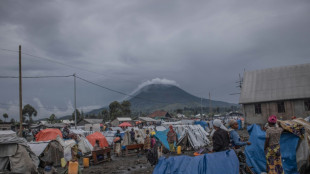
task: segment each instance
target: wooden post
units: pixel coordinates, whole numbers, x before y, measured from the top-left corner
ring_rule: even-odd
[[[211,104],[211,96],[209,91],[209,111],[211,115],[212,121],[213,119],[212,111]]]
[[[22,132],[23,128],[22,123],[23,123],[22,108],[22,70],[21,65],[22,67],[21,62],[21,45],[19,45],[19,105],[20,121],[20,129],[19,136],[22,137]]]

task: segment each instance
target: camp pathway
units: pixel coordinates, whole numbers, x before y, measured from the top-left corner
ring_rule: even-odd
[[[133,174],[151,174],[153,171],[154,167],[151,166],[147,161],[146,157],[142,156],[138,158],[137,156],[118,157],[112,156],[112,161],[108,162],[101,163],[97,165],[92,165],[88,168],[84,168],[82,171],[83,174]],[[58,173],[61,173],[64,169],[62,168],[57,168]]]

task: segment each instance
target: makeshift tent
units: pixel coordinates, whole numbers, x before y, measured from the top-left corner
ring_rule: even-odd
[[[123,129],[119,127],[110,127],[108,128],[112,131],[117,131],[118,129],[121,133],[123,130]]]
[[[167,129],[168,130],[161,131],[157,131],[155,135],[153,136],[168,150],[170,150],[168,141],[167,140],[167,134],[169,130]],[[178,136],[179,138],[179,135]]]
[[[233,150],[229,150],[227,151],[219,152],[192,157],[186,156],[177,156],[166,158],[160,158],[158,163],[154,169],[153,174],[169,174],[173,173],[192,174],[239,174],[239,162],[237,156]]]
[[[163,131],[167,129],[163,126],[156,126],[155,130],[156,128],[156,131]]]
[[[291,120],[279,121],[281,125],[285,130],[294,134],[300,137],[299,143],[297,149],[296,155],[297,165],[298,171],[301,173],[310,173],[310,158],[309,160],[310,154],[309,148],[310,144],[307,142],[310,142],[310,123],[301,118],[296,118],[298,119]]]
[[[208,124],[204,121],[195,121],[194,123],[195,125],[199,125],[205,129],[206,129],[207,126],[208,128]]]
[[[55,140],[51,140],[53,141],[45,142],[34,142],[28,143],[28,144],[32,150],[39,158],[43,163],[42,166],[43,168],[45,163],[46,165],[46,162],[54,162],[55,167],[56,166],[60,166],[61,164],[61,158],[65,157],[64,156],[63,148],[61,144],[57,141]]]
[[[16,132],[15,132],[11,130],[2,130],[0,131],[0,135],[3,139],[3,137],[12,137],[16,136]]]
[[[209,134],[199,125],[176,125],[178,126],[174,126],[177,133],[180,137],[177,143],[177,146],[181,145],[182,150],[198,150],[198,149],[208,145],[210,144],[210,142],[207,137]]]
[[[132,125],[128,122],[124,122],[120,124],[119,123],[118,127],[132,127]]]
[[[56,142],[57,140],[62,146],[64,150],[64,158],[66,161],[70,161],[72,158],[71,152],[71,148],[75,145],[76,145],[76,141],[71,139],[70,140],[66,140],[66,141],[59,137],[59,136],[56,138]]]
[[[90,143],[86,138],[82,136],[78,136],[78,146],[81,151],[83,155],[88,154],[90,154],[93,149],[93,147]]]
[[[259,174],[262,172],[266,172],[266,159],[264,151],[265,133],[266,135],[265,131],[261,130],[260,126],[259,126],[255,124],[253,125],[248,126],[248,131],[250,135],[250,139],[248,140],[252,143],[250,146],[246,146],[245,151],[245,152],[247,163],[250,167],[253,167],[254,172]],[[283,168],[286,174],[287,173],[292,174],[297,173],[296,152],[296,150],[298,143],[299,138],[293,134],[289,133],[282,133],[280,140],[280,149],[281,151]]]
[[[114,137],[117,132],[118,131],[105,131],[101,133],[106,137],[106,138],[108,142],[109,145],[111,146],[113,143],[113,141],[115,137]]]
[[[96,132],[92,134],[87,136],[88,137],[86,137],[88,141],[89,141],[92,146],[94,146],[96,142],[96,140],[99,140],[99,144],[101,148],[110,146],[109,145],[107,140],[103,134],[99,132]]]
[[[138,129],[134,129],[135,135],[135,140],[137,141],[133,142],[131,139],[131,135],[129,130],[124,133],[123,141],[122,142],[122,146],[125,146],[135,144],[144,144],[144,141],[145,135],[143,131],[144,130]]]
[[[55,140],[57,137],[58,136],[62,137],[62,134],[60,130],[58,129],[43,129],[45,130],[41,130],[36,136],[36,141],[44,141]]]
[[[6,133],[2,134],[0,130],[0,171],[9,171],[12,173],[22,173],[29,174],[33,172],[35,173],[37,172],[37,168],[39,164],[39,160],[35,154],[32,151],[28,145],[26,139],[22,138],[15,136],[17,135],[8,137]]]

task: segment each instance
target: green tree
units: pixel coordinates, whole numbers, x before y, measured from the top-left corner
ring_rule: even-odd
[[[5,120],[5,123],[7,118],[8,118],[8,114],[6,113],[4,113],[3,116]]]
[[[24,119],[25,121],[28,116],[28,122],[32,123],[33,122],[32,117],[32,116],[36,117],[37,116],[37,112],[35,108],[32,106],[28,104],[26,105],[25,105],[22,111],[22,114],[24,118],[23,117],[23,121]]]
[[[110,103],[109,107],[110,119],[113,120],[117,117],[121,117],[122,115],[121,105],[116,101],[115,101],[111,103]]]
[[[15,120],[13,118],[9,121],[12,123],[15,123]]]
[[[126,117],[130,117],[131,113],[131,108],[130,110],[131,104],[129,101],[126,100],[122,102],[121,105],[122,115]]]
[[[54,123],[58,122],[57,121],[57,116],[56,118],[55,114],[53,114],[48,118],[48,122],[53,124]]]
[[[177,108],[176,113],[181,114],[183,114],[183,110],[182,109],[178,109]]]
[[[81,114],[79,110],[77,108],[76,111],[77,115],[76,113],[77,123],[81,118]],[[71,117],[74,122],[75,118],[75,112],[73,112],[72,115],[72,117]]]
[[[109,111],[107,109],[103,109],[101,112],[102,118],[103,116],[103,121],[105,122],[109,120]]]

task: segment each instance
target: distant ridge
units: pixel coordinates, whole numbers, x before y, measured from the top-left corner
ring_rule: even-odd
[[[136,96],[128,99],[131,104],[131,110],[135,112],[135,111],[150,112],[157,110],[165,110],[169,111],[177,109],[182,109],[185,107],[192,108],[201,107],[201,98],[195,96],[190,94],[182,89],[178,87],[173,85],[157,84],[152,84],[144,87],[132,95]],[[237,106],[237,104],[230,103],[219,101],[211,100],[212,107],[226,107]],[[209,99],[202,99],[202,103],[204,107],[209,106]],[[108,106],[102,108],[91,111],[90,113],[96,113],[100,112],[103,108],[108,108]]]

